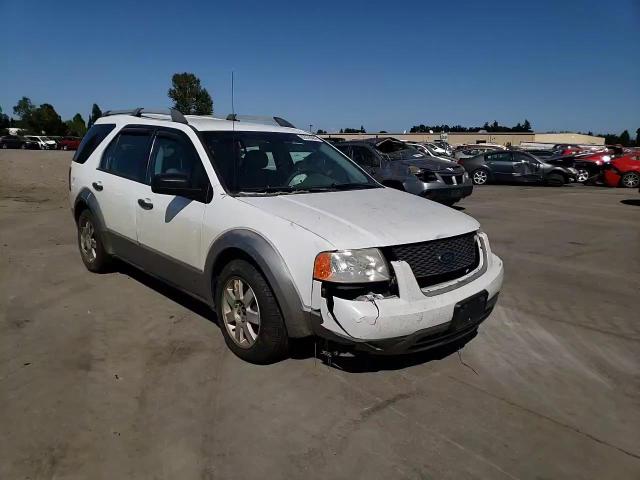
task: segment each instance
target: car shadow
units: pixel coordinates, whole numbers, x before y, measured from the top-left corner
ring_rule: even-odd
[[[640,199],[636,199],[638,198],[634,199],[625,199],[620,201],[620,203],[627,205],[638,206],[640,206]]]
[[[214,311],[205,303],[175,288],[124,262],[116,260],[114,266],[114,270],[122,274],[126,275],[187,309],[217,325],[217,317]]]
[[[290,351],[289,360],[308,360],[314,358],[326,366],[350,373],[360,373],[399,370],[409,367],[443,359],[460,350],[478,334],[474,331],[450,344],[422,352],[393,356],[377,355],[356,351],[352,348],[332,343],[317,337],[310,337],[290,340]],[[113,271],[125,275],[162,295],[221,328],[215,313],[207,304],[122,261],[115,260]]]
[[[478,334],[474,331],[456,341],[446,345],[421,352],[397,355],[379,355],[356,351],[352,349],[334,345],[318,338],[309,338],[292,340],[290,355],[292,359],[305,360],[314,357],[328,367],[344,371],[348,373],[366,373],[398,370],[434,361],[441,360],[459,351]],[[338,351],[332,351],[334,347]],[[328,349],[331,353],[327,354]]]

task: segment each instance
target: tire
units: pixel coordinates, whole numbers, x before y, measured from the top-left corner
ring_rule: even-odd
[[[62,148],[62,150],[66,151],[68,150],[68,146],[67,145],[63,145]]]
[[[475,170],[474,170],[471,175],[472,181],[474,185],[484,185],[488,183],[489,176],[489,172],[485,169],[484,168],[480,168]]]
[[[579,183],[585,183],[589,180],[590,176],[588,170],[584,169],[578,169],[578,175],[576,181]]]
[[[89,271],[97,273],[103,273],[108,271],[111,263],[111,258],[105,250],[103,244],[100,234],[96,227],[97,224],[93,215],[89,210],[85,209],[79,216],[77,224],[77,233],[78,245],[83,263]]]
[[[550,186],[559,187],[563,186],[565,183],[565,179],[562,175],[554,173],[552,173],[547,176],[546,180],[546,184]]]
[[[6,144],[2,144],[2,149],[7,149],[8,148]]]
[[[216,313],[226,344],[237,356],[246,361],[257,364],[269,364],[286,357],[289,349],[288,337],[284,320],[272,290],[265,278],[252,264],[244,260],[233,260],[224,267],[216,281]]]
[[[636,172],[627,172],[621,177],[620,182],[620,186],[627,188],[638,188],[640,184],[640,174]]]
[[[25,150],[26,149],[26,145],[24,144],[22,144],[21,147],[21,149]]]

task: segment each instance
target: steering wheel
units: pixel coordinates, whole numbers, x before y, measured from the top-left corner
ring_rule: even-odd
[[[322,180],[326,179],[326,186],[327,185],[331,185],[335,180],[331,177],[310,169],[300,169],[295,171],[287,178],[286,185],[291,187],[304,184],[306,180],[312,177],[318,178],[320,181],[318,186],[322,186],[325,184]],[[304,179],[296,184],[292,184],[293,180],[297,177],[303,175],[305,175]]]

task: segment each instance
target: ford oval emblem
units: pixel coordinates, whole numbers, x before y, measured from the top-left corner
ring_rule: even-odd
[[[446,251],[438,256],[438,259],[442,264],[447,265],[452,264],[455,259],[455,254],[451,251]]]

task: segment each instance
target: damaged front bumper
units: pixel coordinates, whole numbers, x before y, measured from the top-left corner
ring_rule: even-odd
[[[496,303],[503,279],[503,265],[501,260],[491,252],[485,235],[479,233],[479,241],[482,253],[478,267],[465,276],[449,282],[421,289],[408,264],[402,261],[391,262],[398,284],[398,295],[381,298],[362,300],[354,300],[336,297],[324,298],[321,293],[322,286],[321,282],[314,282],[312,325],[316,334],[340,343],[353,345],[357,348],[379,353],[403,353],[419,351],[453,342],[476,331],[478,325],[489,316]],[[460,323],[457,311],[478,295],[482,295],[484,299],[481,307],[477,308]]]

